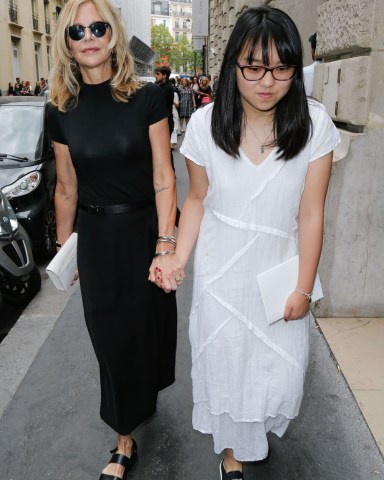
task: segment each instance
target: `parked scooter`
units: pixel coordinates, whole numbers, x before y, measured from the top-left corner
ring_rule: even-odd
[[[0,292],[5,303],[22,306],[26,305],[36,294],[41,289],[41,278],[40,273],[34,262],[29,237],[25,230],[18,222],[15,214],[8,200],[0,189]]]

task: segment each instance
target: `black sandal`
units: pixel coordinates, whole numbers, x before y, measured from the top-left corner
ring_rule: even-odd
[[[238,471],[234,471],[226,472],[224,465],[224,460],[222,460],[220,464],[220,480],[244,480],[244,478],[242,472]]]
[[[137,450],[137,445],[134,439],[133,443],[130,457],[120,453],[117,453],[117,447],[113,450],[111,450],[112,456],[109,463],[114,463],[125,467],[125,469],[122,477],[102,473],[99,480],[126,480],[128,473],[136,463],[138,459]]]

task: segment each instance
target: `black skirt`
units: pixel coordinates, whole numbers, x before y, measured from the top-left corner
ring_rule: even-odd
[[[153,205],[132,213],[93,215],[79,209],[78,224],[78,265],[82,298],[86,323],[100,367],[101,393],[100,417],[113,429],[121,435],[128,435],[142,422],[155,413],[158,391],[173,383],[175,376],[176,326],[177,315],[175,293],[167,294],[148,281],[148,273],[155,249],[158,232],[156,210]]]

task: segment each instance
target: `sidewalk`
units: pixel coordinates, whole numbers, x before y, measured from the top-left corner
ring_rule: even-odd
[[[383,412],[384,400],[384,318],[319,318],[318,323],[325,338],[335,358],[339,368],[349,386],[383,455],[384,453],[384,416]]]
[[[99,390],[96,360],[85,328],[80,295],[78,287],[69,295],[60,293],[62,305],[58,304],[57,293],[51,292],[45,281],[42,291],[0,346],[1,393],[0,398],[0,480],[97,480],[104,465],[109,459],[108,449],[115,446],[115,434],[99,419]],[[271,435],[272,459],[264,466],[247,465],[244,471],[246,480],[384,480],[384,463],[381,454],[349,387],[344,378],[319,328],[313,323],[311,334],[311,353],[301,414],[292,422],[283,440]],[[213,453],[211,438],[193,431],[191,425],[191,409],[190,352],[188,338],[188,316],[191,299],[191,265],[185,283],[178,293],[179,320],[176,383],[160,394],[157,414],[134,433],[139,447],[139,464],[129,477],[133,480],[219,480],[219,457]],[[183,162],[179,155],[175,155],[180,204],[185,196],[187,180]],[[344,374],[347,368],[338,360]],[[47,308],[47,296],[51,301],[51,307]]]

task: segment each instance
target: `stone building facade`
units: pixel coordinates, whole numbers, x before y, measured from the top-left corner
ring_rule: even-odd
[[[286,11],[296,22],[302,37],[305,55],[304,65],[312,63],[308,38],[312,33],[317,32],[317,54],[324,61],[315,68],[314,97],[323,103],[340,131],[342,140],[336,151],[326,207],[324,246],[319,270],[325,296],[314,308],[319,316],[347,317],[384,317],[384,282],[383,277],[384,255],[384,100],[383,89],[384,67],[384,0],[210,0],[210,29],[208,41],[208,69],[211,74],[218,73],[227,40],[238,16],[248,7],[268,4]]]
[[[64,3],[60,0],[2,0],[0,12],[0,40],[1,50],[0,87],[3,93],[7,91],[9,82],[14,83],[16,77],[30,81],[33,87],[41,77],[48,78],[51,64],[51,39],[57,16]]]
[[[171,33],[174,38],[176,43],[180,42],[183,37],[187,38],[190,43],[192,40],[192,0],[171,0],[170,3],[171,25]]]
[[[0,87],[4,96],[7,90],[9,81],[14,83],[16,77],[30,81],[33,86],[40,77],[48,78],[51,66],[51,41],[57,17],[66,0],[0,0],[0,43],[1,47],[0,66]],[[150,16],[151,0],[112,0],[113,4],[120,10],[122,19],[126,27],[128,40],[135,36],[149,48],[151,21]]]

